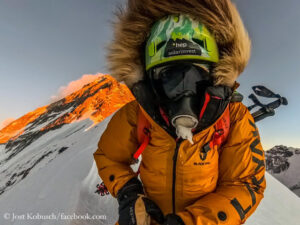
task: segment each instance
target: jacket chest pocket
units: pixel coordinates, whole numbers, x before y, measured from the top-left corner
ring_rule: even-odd
[[[182,161],[180,166],[177,171],[181,177],[181,188],[183,198],[191,199],[195,198],[200,197],[214,190],[216,186],[218,177],[218,164],[219,156],[217,147],[211,148],[207,148],[200,146],[202,147],[197,147],[194,151],[187,154],[186,157],[182,157]]]
[[[218,164],[219,156],[218,147],[216,146],[209,146],[209,144],[204,144],[206,145],[198,145],[192,148],[188,149],[180,149],[179,154],[179,159],[181,162],[180,164],[185,168],[192,169],[192,170],[196,169],[200,169],[201,171],[214,170],[218,170]]]

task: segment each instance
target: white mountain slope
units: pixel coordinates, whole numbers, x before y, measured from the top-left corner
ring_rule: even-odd
[[[0,195],[0,210],[1,214],[8,213],[27,216],[27,213],[46,215],[57,214],[59,213],[70,214],[75,211],[82,183],[91,168],[94,159],[92,154],[96,149],[97,143],[100,136],[104,130],[110,117],[108,117],[101,123],[86,131],[84,130],[94,124],[89,119],[75,123],[67,124],[60,128],[49,132],[44,135],[20,152],[18,159],[12,158],[9,162],[13,165],[22,165],[27,162],[30,158],[34,158],[46,149],[53,152],[30,171],[27,177],[15,185],[9,190]],[[60,219],[56,220],[24,220],[20,219],[15,221],[6,220],[3,215],[0,215],[0,225],[6,225],[11,224],[18,225],[63,224],[68,224],[69,221]],[[69,148],[59,154],[55,149],[63,149],[64,146]],[[3,172],[3,165],[1,165],[1,176]],[[95,199],[100,197],[94,194]],[[17,168],[13,170],[18,174]],[[93,183],[94,191],[96,188]]]
[[[77,224],[84,225],[92,224],[113,225],[117,219],[117,202],[110,195],[102,197],[95,193],[96,188],[96,184],[101,183],[93,158],[93,153],[96,149],[99,138],[106,127],[108,122],[111,117],[107,117],[104,121],[89,129],[85,130],[94,123],[88,119],[75,123],[67,124],[58,129],[50,131],[29,145],[15,157],[8,161],[10,165],[6,167],[5,163],[0,165],[0,176],[11,176],[12,172],[18,173],[18,169],[22,170],[23,168],[30,159],[41,158],[41,155],[45,155],[39,163],[31,169],[27,176],[14,185],[0,196],[0,225],[63,225],[68,224],[73,225]],[[247,221],[246,225],[295,225],[300,224],[300,199],[286,187],[270,175],[266,173],[267,184],[267,188],[265,192],[265,197],[252,217]],[[78,216],[90,215],[105,216],[106,218],[95,220],[90,220],[80,219],[71,221],[63,218],[67,215],[74,216],[74,213]],[[4,145],[0,145],[0,160],[5,158]],[[30,219],[34,216],[38,215],[52,217],[47,219]],[[19,216],[17,220],[12,220],[13,214]],[[4,216],[11,217],[5,220]],[[51,152],[47,156],[46,152]]]

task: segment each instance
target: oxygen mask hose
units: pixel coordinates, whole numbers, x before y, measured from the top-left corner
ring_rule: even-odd
[[[195,117],[186,115],[182,115],[173,119],[172,122],[173,125],[176,129],[176,133],[178,137],[179,138],[186,139],[193,145],[194,143],[192,139],[193,137],[192,129],[196,127],[198,125],[198,121]]]

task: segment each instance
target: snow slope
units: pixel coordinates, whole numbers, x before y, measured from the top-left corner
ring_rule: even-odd
[[[59,129],[47,133],[22,151],[19,158],[14,158],[9,161],[11,165],[21,164],[29,158],[35,158],[45,147],[49,151],[54,151],[53,155],[51,154],[38,164],[38,167],[34,167],[27,177],[14,186],[9,190],[0,195],[0,212],[19,215],[23,215],[29,213],[35,214],[40,213],[41,215],[54,213],[55,214],[61,213],[70,214],[75,211],[82,183],[89,172],[93,163],[93,157],[92,153],[96,150],[98,140],[100,136],[105,128],[107,123],[111,117],[108,117],[101,123],[86,131],[85,128],[89,127],[94,123],[88,119],[77,123],[68,124]],[[0,215],[0,224],[5,225],[12,224],[17,225],[64,224],[68,224],[69,220],[40,220],[22,219],[13,221],[4,219],[4,216]],[[62,149],[64,146],[69,148],[59,154],[55,149]],[[99,196],[94,194],[95,200]]]
[[[267,172],[266,175],[267,187],[264,193],[264,198],[253,215],[247,220],[246,225],[296,225],[300,224],[300,200],[297,195],[296,195]]]
[[[81,225],[113,225],[117,219],[117,202],[110,195],[102,197],[95,193],[96,188],[96,184],[101,183],[93,157],[93,153],[96,149],[99,138],[106,127],[111,116],[100,123],[87,130],[86,129],[94,123],[88,119],[75,123],[65,125],[58,129],[48,132],[23,150],[18,157],[12,158],[9,166],[0,165],[0,176],[3,171],[4,166],[8,173],[10,168],[18,169],[15,165],[22,165],[30,159],[37,158],[43,152],[53,151],[33,168],[27,176],[2,194],[0,198],[0,220],[1,225]],[[300,224],[300,199],[287,188],[274,178],[266,173],[267,184],[267,188],[265,192],[265,197],[252,217],[247,221],[246,225],[293,225]],[[73,215],[82,216],[87,215],[91,216],[95,215],[102,218],[87,220],[83,219],[71,220],[64,219],[66,215],[73,216]],[[32,216],[39,214],[42,215],[56,215],[49,219],[32,219]],[[13,213],[20,216],[12,222]],[[0,159],[3,152],[3,145],[0,145]],[[57,152],[64,147],[69,147],[60,153]],[[4,219],[8,214],[11,219]],[[22,219],[22,215],[25,215],[25,219]]]

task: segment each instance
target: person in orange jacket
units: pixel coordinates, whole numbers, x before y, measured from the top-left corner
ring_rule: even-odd
[[[112,196],[117,198],[119,205],[119,225],[163,224],[168,225],[211,225],[216,224],[233,225],[242,224],[256,209],[262,198],[266,185],[264,176],[265,170],[265,158],[257,128],[249,111],[241,102],[234,101],[235,90],[238,86],[236,79],[244,69],[250,57],[251,42],[236,8],[230,0],[163,0],[128,0],[127,8],[119,11],[118,20],[115,24],[115,37],[109,48],[108,60],[112,76],[126,83],[137,99],[127,104],[114,114],[98,143],[98,148],[94,155],[99,174]],[[141,118],[147,121],[148,143],[143,151],[139,169],[140,179],[130,166],[134,163],[133,157],[141,144],[139,140]]]

